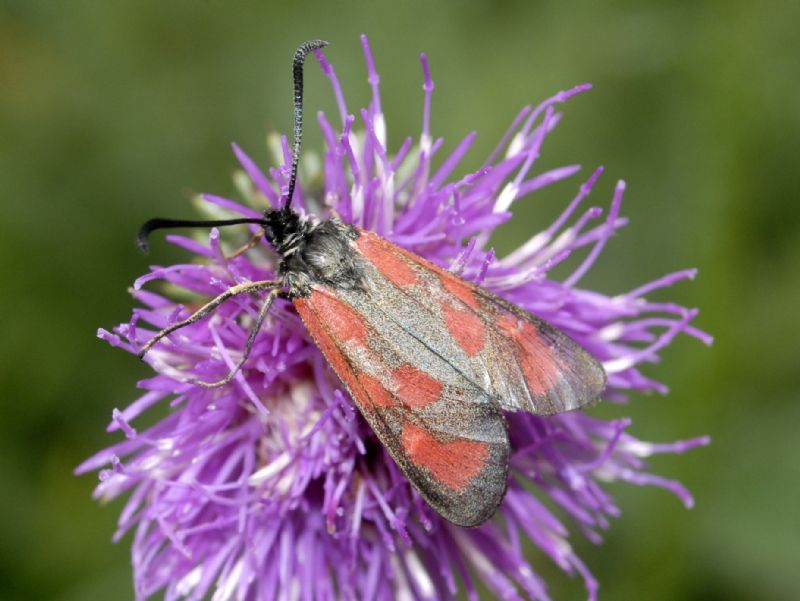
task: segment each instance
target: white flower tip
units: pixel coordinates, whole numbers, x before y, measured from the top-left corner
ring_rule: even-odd
[[[506,212],[516,197],[518,190],[518,186],[513,182],[509,182],[500,193],[494,207],[493,212],[496,213]]]
[[[633,358],[629,357],[622,357],[620,358],[602,362],[603,367],[607,374],[610,374],[620,372],[630,368],[635,364]]]
[[[420,152],[428,155],[432,146],[432,140],[431,136],[427,133],[422,133],[420,140]]]
[[[186,574],[176,585],[176,592],[180,595],[186,597],[191,593],[200,582],[203,570],[203,564],[200,564]]]
[[[236,588],[240,581],[242,572],[244,567],[244,563],[243,559],[239,559],[231,570],[226,574],[218,579],[217,583],[217,587],[212,597],[212,601],[222,601],[234,598]],[[287,595],[289,591],[285,591]],[[286,597],[291,599],[292,597]]]
[[[374,124],[375,134],[382,147],[386,147],[386,135],[387,135],[385,118],[382,112],[375,114],[374,120]]]
[[[637,457],[643,458],[651,456],[654,452],[653,444],[637,440],[631,440],[620,443],[619,448]]]
[[[300,408],[306,407],[317,394],[317,389],[313,380],[298,380],[290,386],[289,394],[293,403]]]
[[[507,150],[506,154],[506,158],[514,156],[520,153],[524,149],[526,136],[522,132],[518,132],[520,133],[515,134],[510,143]]]
[[[262,468],[252,474],[248,479],[248,484],[251,486],[259,486],[277,474],[285,468],[291,463],[292,459],[291,455],[287,453],[282,453],[275,457]]]
[[[625,330],[625,325],[619,321],[606,326],[597,332],[597,337],[601,340],[608,342],[614,341],[621,337]]]
[[[436,591],[429,573],[423,565],[416,553],[409,551],[406,555],[406,559],[409,572],[418,586],[417,587],[423,599],[434,599]]]

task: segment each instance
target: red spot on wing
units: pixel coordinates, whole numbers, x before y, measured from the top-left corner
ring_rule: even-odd
[[[521,324],[519,319],[510,314],[505,313],[497,318],[496,322],[498,327],[503,333],[512,338],[516,339],[519,335],[521,331]]]
[[[480,304],[471,287],[468,283],[441,269],[440,279],[443,286],[447,291],[473,310],[480,309]]]
[[[443,387],[441,383],[433,377],[409,364],[404,364],[393,371],[393,376],[397,384],[396,397],[406,405],[415,409],[421,409],[438,400]]]
[[[433,272],[437,275],[444,289],[450,294],[454,296],[467,306],[474,310],[479,310],[481,307],[479,299],[475,295],[475,286],[463,280],[457,276],[443,268],[405,249],[398,247],[394,248],[405,257],[409,262],[422,268]]]
[[[498,319],[498,327],[514,341],[516,357],[529,391],[534,395],[546,395],[558,382],[560,371],[559,364],[553,350],[541,336],[535,326],[529,322],[521,320],[510,314],[505,314]]]
[[[306,299],[300,298],[296,300],[295,305],[302,301],[312,306],[318,320],[324,321],[333,337],[340,342],[353,341],[362,346],[367,346],[367,327],[362,317],[350,306],[335,297],[315,289]]]
[[[363,409],[371,409],[366,404],[370,397],[369,393],[360,382],[352,367],[340,350],[331,334],[325,327],[326,322],[321,321],[318,312],[319,306],[310,299],[319,300],[323,295],[319,294],[315,297],[313,293],[311,297],[304,298],[300,297],[293,300],[294,305],[310,333],[328,362],[350,391],[355,399]]]
[[[371,413],[374,407],[387,408],[395,406],[396,402],[384,385],[376,378],[352,366],[338,345],[344,340],[352,339],[362,343],[366,340],[366,329],[360,321],[361,329],[356,329],[354,338],[349,338],[332,329],[327,329],[335,322],[329,321],[330,313],[324,311],[334,305],[321,299],[331,299],[326,294],[315,292],[307,298],[299,297],[294,299],[294,305],[325,358],[348,389],[363,412]],[[353,336],[353,330],[349,330],[348,336]]]
[[[486,335],[486,329],[484,323],[478,315],[470,311],[464,311],[456,308],[445,301],[442,305],[445,323],[451,335],[460,347],[471,357],[476,355],[484,348]]]
[[[398,247],[368,232],[363,232],[355,243],[361,254],[371,262],[383,276],[398,286],[414,285],[417,281],[417,275],[409,264],[404,258]]]
[[[482,471],[489,456],[489,444],[472,441],[460,440],[448,442],[440,442],[426,430],[406,421],[403,426],[401,443],[409,459],[418,467],[426,469],[442,484],[456,491],[463,491]]]
[[[395,245],[365,230],[359,230],[360,236],[356,241],[356,245],[362,254],[374,264],[384,276],[399,285],[411,285],[417,283],[417,275],[411,267],[413,265],[436,274],[445,290],[473,310],[481,309],[480,300],[475,295],[474,286],[435,264],[406,249]]]
[[[369,396],[369,399],[373,405],[385,408],[389,408],[394,406],[395,402],[391,394],[386,388],[378,379],[363,373],[361,373],[359,378],[364,389]]]

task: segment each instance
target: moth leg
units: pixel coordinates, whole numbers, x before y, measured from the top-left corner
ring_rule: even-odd
[[[263,237],[265,232],[263,228],[259,228],[253,235],[248,242],[235,251],[232,255],[225,258],[229,260],[233,259],[245,253],[256,246],[260,241]]]
[[[275,289],[279,287],[280,283],[276,281],[258,281],[239,284],[228,289],[202,307],[188,318],[164,328],[152,337],[142,348],[138,354],[140,360],[151,349],[153,345],[166,336],[175,331],[198,321],[207,315],[228,299],[240,294],[254,292],[265,289]]]
[[[273,288],[269,293],[259,312],[255,323],[251,329],[241,358],[223,379],[213,382],[207,382],[199,380],[191,380],[192,383],[208,388],[214,388],[222,386],[230,382],[240,370],[248,358],[258,333],[275,299],[279,294],[278,290]]]

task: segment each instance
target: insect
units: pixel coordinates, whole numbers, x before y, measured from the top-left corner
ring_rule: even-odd
[[[280,259],[276,280],[243,283],[230,288],[188,317],[158,332],[141,349],[140,357],[167,335],[210,314],[220,304],[238,294],[260,293],[266,297],[250,333],[240,360],[222,381],[199,383],[211,387],[227,384],[243,366],[275,297],[290,299],[316,344],[350,393],[367,422],[426,502],[442,516],[458,526],[477,526],[492,516],[506,492],[510,447],[503,411],[524,411],[539,415],[551,415],[579,408],[595,400],[605,387],[606,374],[597,361],[563,332],[496,295],[380,237],[335,218],[322,220],[301,216],[291,208],[302,138],[303,64],[307,54],[327,45],[319,39],[303,43],[294,55],[294,143],[290,179],[284,207],[266,209],[262,217],[209,221],[154,219],[142,225],[138,241],[146,251],[148,234],[161,228],[258,224]]]

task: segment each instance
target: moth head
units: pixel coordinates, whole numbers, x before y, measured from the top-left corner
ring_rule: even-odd
[[[285,206],[281,209],[269,209],[265,211],[261,226],[264,231],[264,237],[281,256],[286,255],[292,251],[308,229],[308,224],[294,211]]]

